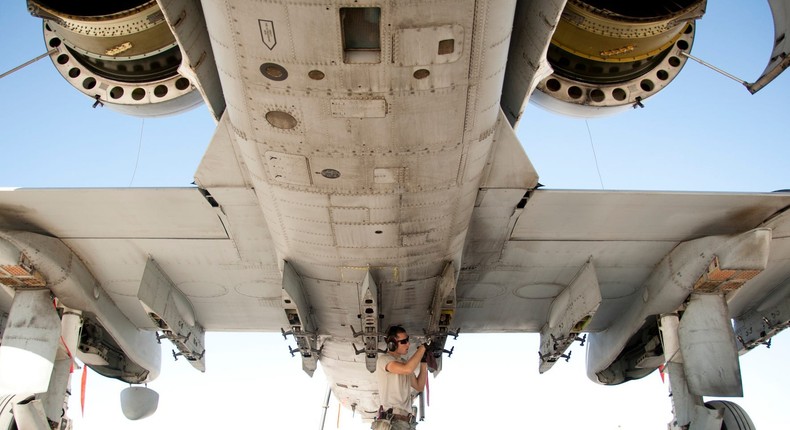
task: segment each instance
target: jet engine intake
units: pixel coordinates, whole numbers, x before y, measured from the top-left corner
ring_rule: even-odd
[[[156,1],[152,0],[127,0],[116,2],[91,1],[75,2],[52,0],[29,0],[30,13],[43,19],[45,41],[50,50],[57,50],[49,56],[59,73],[75,88],[109,108],[131,115],[151,117],[173,114],[193,108],[202,102],[201,96],[189,79],[178,72],[183,58],[178,44]]]
[[[555,72],[540,81],[531,99],[544,108],[569,116],[594,117],[615,113],[637,104],[665,88],[678,74],[688,58],[682,53],[690,51],[695,33],[695,20],[703,16],[706,0],[688,0],[648,2],[636,2],[624,0],[568,0],[547,52],[547,59]]]

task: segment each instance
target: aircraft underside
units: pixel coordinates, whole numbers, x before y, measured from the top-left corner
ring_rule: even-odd
[[[161,368],[160,340],[174,343],[174,356],[205,372],[205,331],[277,331],[297,342],[291,350],[311,377],[319,362],[337,400],[371,420],[381,404],[374,372],[386,327],[396,324],[434,346],[435,374],[441,371],[447,339],[465,333],[540,333],[539,372],[566,358],[573,342],[587,343],[587,376],[596,383],[614,385],[643,377],[661,367],[670,375],[674,415],[671,429],[730,429],[741,409],[732,403],[705,403],[703,396],[743,396],[738,357],[790,326],[790,301],[783,292],[790,281],[790,194],[665,193],[544,190],[514,131],[529,98],[563,114],[593,116],[632,108],[670,84],[686,62],[706,1],[652,2],[642,6],[606,1],[433,1],[427,2],[249,1],[131,1],[118,7],[31,0],[30,13],[44,19],[44,36],[56,69],[77,89],[104,106],[132,115],[155,116],[180,112],[204,101],[218,125],[195,177],[195,187],[158,189],[19,189],[0,192],[0,312],[5,321],[0,350],[0,388],[10,396],[0,418],[0,428],[71,428],[62,410],[75,357],[104,376],[136,385],[124,393],[124,415],[133,420],[152,415],[159,396],[140,385],[155,380]],[[787,23],[787,2],[772,1],[778,30]],[[775,55],[764,76],[786,66],[782,56]],[[736,428],[752,428],[747,416]]]

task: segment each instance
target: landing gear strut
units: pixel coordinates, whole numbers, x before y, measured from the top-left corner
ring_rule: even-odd
[[[21,288],[16,290],[0,348],[0,383],[3,393],[11,393],[0,398],[0,430],[30,429],[41,430],[67,430],[71,428],[71,423],[66,414],[72,364],[73,360],[72,351],[77,351],[82,321],[81,312],[58,305],[52,300],[50,291],[42,288]],[[38,393],[31,396],[27,393]]]
[[[733,349],[735,359],[726,359],[730,347],[714,345],[717,337],[724,333],[733,338],[725,312],[715,312],[717,307],[726,306],[722,300],[719,304],[714,296],[693,297],[684,315],[682,328],[678,314],[666,314],[661,316],[660,325],[666,365],[665,370],[669,377],[674,419],[667,427],[671,430],[754,430],[754,425],[744,410],[735,403],[727,401],[716,401],[704,402],[703,395],[727,396],[741,396],[740,372],[737,361],[737,352]],[[699,356],[704,353],[711,354],[707,362],[700,361]],[[708,336],[703,340],[693,338],[698,332]],[[718,388],[717,384],[724,385],[723,392],[714,392],[712,387]],[[723,325],[711,315],[722,315]],[[700,322],[696,320],[697,316],[704,316],[706,321]],[[734,366],[736,371],[731,375],[727,374]]]

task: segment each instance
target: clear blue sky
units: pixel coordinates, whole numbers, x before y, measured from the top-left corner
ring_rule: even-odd
[[[518,133],[545,186],[552,188],[601,189],[601,179],[606,189],[730,191],[767,191],[790,188],[790,151],[785,129],[790,78],[785,75],[754,97],[739,85],[692,62],[666,91],[646,101],[646,109],[588,122],[601,174],[599,178],[585,121],[563,118],[530,107]],[[0,143],[5,162],[0,170],[0,187],[81,187],[188,186],[215,126],[203,106],[179,117],[142,120],[98,108],[61,79],[47,59],[1,80]],[[574,358],[543,375],[537,375],[537,335],[463,335],[453,343],[457,350],[438,379],[431,379],[431,408],[421,430],[446,428],[457,422],[464,428],[518,428],[665,429],[670,417],[670,400],[657,374],[619,387],[600,387],[586,379],[582,349],[574,345]],[[140,422],[127,422],[120,412],[118,394],[125,384],[90,373],[85,420],[78,417],[78,381],[74,383],[71,416],[78,419],[76,429],[142,429],[196,426],[222,428],[317,428],[325,385],[319,370],[311,381],[301,370],[298,358],[291,358],[280,334],[211,334],[207,338],[207,374],[201,374],[182,361],[173,364],[166,344],[162,376],[149,386],[161,393],[160,409],[155,416]],[[755,79],[763,69],[771,50],[773,34],[767,2],[709,1],[708,16],[699,25],[694,54],[749,81]],[[739,400],[761,429],[785,427],[790,418],[786,402],[790,379],[784,370],[790,354],[790,337],[785,333],[774,339],[774,347],[755,350],[741,358],[746,398]],[[1,45],[0,70],[7,70],[45,51],[40,22],[27,15],[24,1],[17,0],[0,5],[0,29],[6,42]],[[343,413],[341,429],[367,428]],[[333,403],[327,428],[333,428],[338,411]]]

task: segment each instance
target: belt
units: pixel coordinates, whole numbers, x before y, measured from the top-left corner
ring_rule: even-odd
[[[397,420],[401,421],[410,422],[412,421],[412,414],[406,415],[393,414],[392,417],[393,420]]]

